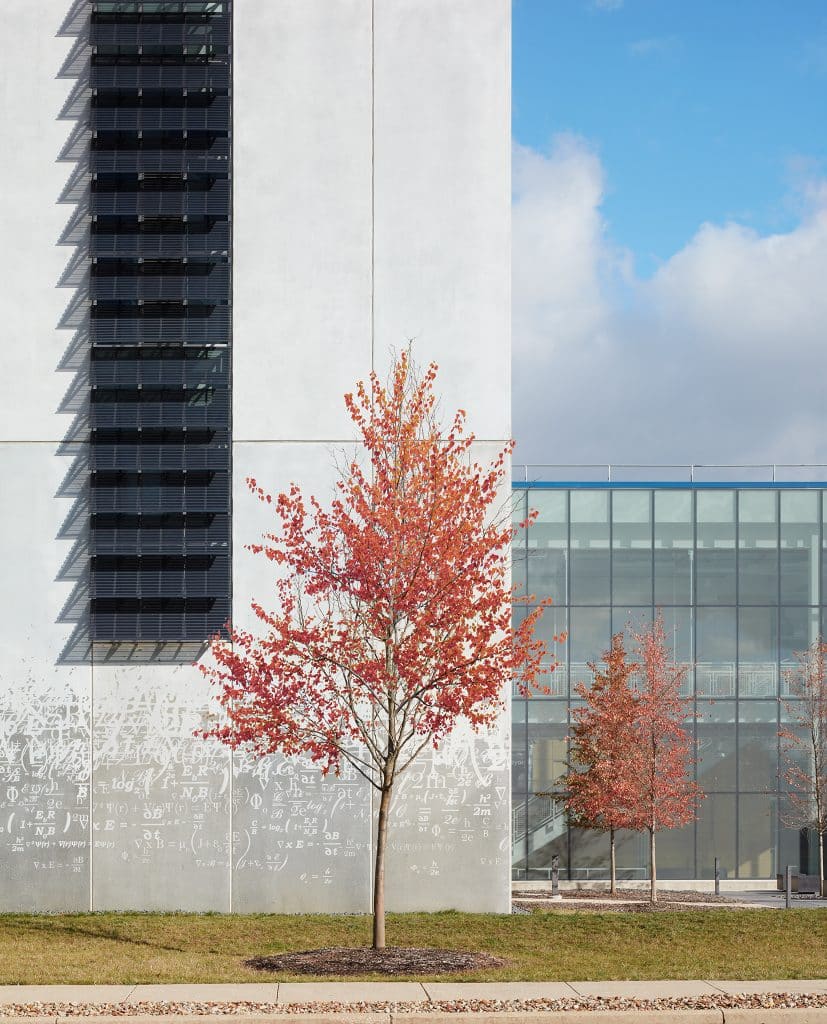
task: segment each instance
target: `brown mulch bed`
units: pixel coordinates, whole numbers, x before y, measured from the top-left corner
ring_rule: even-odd
[[[429,974],[449,973],[504,966],[508,961],[485,953],[437,949],[390,947],[378,950],[368,947],[329,947],[319,949],[285,953],[280,955],[255,957],[244,961],[245,965],[260,971],[309,975],[331,975],[346,976],[372,973],[386,975]]]

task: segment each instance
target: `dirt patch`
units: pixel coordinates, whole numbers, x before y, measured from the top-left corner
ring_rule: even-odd
[[[319,949],[256,957],[244,961],[245,965],[260,971],[309,975],[330,975],[347,976],[369,974],[396,975],[452,973],[505,966],[508,961],[485,953],[435,949],[393,947],[377,950],[367,947],[330,947]]]

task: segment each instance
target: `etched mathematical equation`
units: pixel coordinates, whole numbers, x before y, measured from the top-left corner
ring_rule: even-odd
[[[122,675],[118,682],[79,694],[30,680],[5,691],[0,702],[0,851],[5,872],[0,905],[18,906],[22,886],[30,908],[166,906],[171,909],[310,910],[364,911],[369,908],[376,795],[370,784],[346,763],[338,779],[305,759],[256,758],[194,735],[209,714],[200,682],[190,668],[159,676],[151,667]],[[430,751],[398,779],[390,823],[389,868],[396,877],[429,887],[435,905],[452,906],[458,873],[508,870],[508,738],[504,728],[480,735],[460,726],[436,751]]]

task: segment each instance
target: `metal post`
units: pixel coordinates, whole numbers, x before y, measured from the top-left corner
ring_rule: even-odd
[[[714,857],[714,891],[716,896],[720,896],[720,864],[718,856]]]
[[[785,908],[790,910],[792,901],[792,867],[788,864],[785,871]]]
[[[552,899],[559,900],[562,898],[559,890],[559,855],[555,854],[552,858],[552,867],[551,871],[552,887]]]

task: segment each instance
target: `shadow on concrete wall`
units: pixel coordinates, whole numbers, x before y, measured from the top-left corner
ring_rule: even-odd
[[[70,340],[56,369],[70,380],[57,412],[71,419],[56,454],[70,464],[56,496],[73,502],[58,534],[58,539],[72,544],[55,580],[72,584],[71,592],[56,620],[71,628],[70,635],[59,656],[58,664],[108,664],[141,663],[190,664],[204,654],[206,643],[95,641],[91,631],[91,606],[90,567],[92,557],[90,479],[91,467],[90,369],[91,335],[90,326],[91,206],[90,201],[91,91],[90,0],[73,0],[57,35],[75,40],[56,77],[74,82],[57,119],[72,125],[57,160],[70,166],[68,180],[57,202],[73,209],[57,244],[70,250],[69,260],[56,286],[70,293],[67,305],[57,328],[70,333]]]

